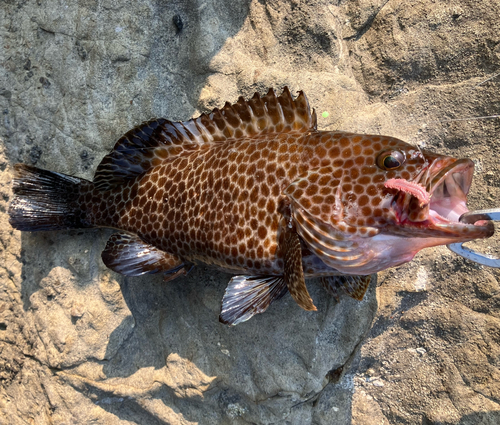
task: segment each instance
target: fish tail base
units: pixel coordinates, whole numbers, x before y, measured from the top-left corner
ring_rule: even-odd
[[[70,229],[92,227],[86,220],[86,214],[79,202],[80,186],[88,181],[63,174],[40,169],[35,167],[23,164],[15,164],[15,175],[13,184],[14,198],[9,208],[10,224],[16,229],[26,231],[38,231]]]

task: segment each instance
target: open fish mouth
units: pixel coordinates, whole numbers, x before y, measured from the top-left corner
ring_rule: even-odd
[[[453,223],[458,223],[462,214],[469,212],[466,205],[467,197],[472,181],[474,165],[473,162],[467,159],[460,159],[451,164],[440,171],[427,183],[426,188],[430,195],[429,216],[434,222],[446,224]]]
[[[472,182],[474,167],[473,161],[466,159],[456,159],[447,158],[436,160],[428,167],[419,174],[413,183],[426,191],[425,203],[422,196],[417,197],[406,191],[400,191],[393,200],[393,205],[401,225],[413,227],[416,233],[422,233],[422,236],[430,236],[443,237],[461,240],[467,240],[490,237],[494,231],[493,222],[484,220],[471,224],[460,222],[460,216],[469,211],[467,207],[467,196]]]

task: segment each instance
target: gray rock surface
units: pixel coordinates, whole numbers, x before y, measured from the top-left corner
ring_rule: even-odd
[[[0,4],[0,110],[2,115],[0,163],[0,234],[2,257],[0,271],[0,423],[198,424],[349,424],[399,423],[416,424],[495,424],[499,422],[499,273],[466,262],[442,248],[424,252],[408,265],[379,274],[377,295],[373,284],[362,303],[343,297],[338,305],[317,285],[309,285],[319,312],[302,312],[288,296],[254,319],[231,329],[217,322],[221,298],[230,276],[200,267],[188,277],[164,284],[160,277],[124,278],[106,269],[99,258],[109,231],[22,234],[9,228],[6,211],[11,194],[12,163],[24,162],[90,179],[98,163],[122,133],[148,118],[162,116],[175,120],[184,120],[243,95],[288,85],[292,91],[304,90],[319,114],[319,128],[389,134],[442,153],[472,158],[477,164],[470,200],[472,208],[494,207],[500,191],[498,119],[464,120],[500,112],[499,77],[489,79],[500,71],[500,7],[496,1],[353,1],[349,2],[299,1],[22,1],[11,0]],[[362,344],[375,316],[374,326]]]

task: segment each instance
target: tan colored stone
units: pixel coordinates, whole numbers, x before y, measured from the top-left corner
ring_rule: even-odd
[[[0,139],[0,244],[0,423],[48,423],[291,424],[351,424],[355,424],[395,423],[499,424],[499,272],[474,265],[441,248],[420,253],[414,262],[380,274],[376,298],[372,287],[362,304],[343,297],[337,306],[320,288],[310,285],[319,312],[307,314],[286,298],[265,313],[232,329],[217,322],[218,306],[229,276],[200,267],[186,278],[163,284],[161,277],[123,278],[105,269],[99,257],[109,233],[104,231],[22,234],[9,228],[6,211],[11,197],[12,163],[23,162],[91,179],[96,166],[121,134],[140,122],[159,115],[179,121],[272,86],[305,91],[318,113],[318,127],[396,136],[427,149],[474,159],[477,169],[470,195],[471,208],[494,207],[500,197],[498,119],[474,119],[498,114],[500,54],[499,2],[463,0],[409,2],[365,1],[335,2],[267,1],[123,2],[30,2],[10,0],[0,6]],[[378,314],[359,356],[355,355],[374,315],[378,300]],[[184,25],[179,32],[172,16],[179,15]]]

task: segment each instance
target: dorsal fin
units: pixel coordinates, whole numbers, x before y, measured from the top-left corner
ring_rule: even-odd
[[[259,134],[279,133],[293,131],[307,131],[316,129],[317,119],[315,111],[311,112],[306,96],[301,90],[299,96],[294,100],[291,95],[289,89],[285,86],[281,95],[277,97],[273,88],[269,89],[268,93],[262,97],[257,93],[249,100],[240,97],[236,103],[232,105],[227,102],[221,110],[216,109],[208,115],[209,119],[215,122],[221,133],[221,140],[228,138],[250,137]]]
[[[210,140],[209,135],[202,131],[198,131],[196,126],[188,125],[192,122],[183,123],[179,122],[174,123],[164,119],[156,119],[145,122],[129,131],[119,139],[110,153],[105,156],[97,168],[94,178],[94,185],[100,190],[108,190],[125,182],[143,173],[169,156],[179,154],[184,151],[192,149]]]
[[[263,98],[257,93],[248,101],[241,96],[235,104],[226,103],[222,109],[216,108],[210,113],[185,122],[172,122],[165,119],[157,119],[146,122],[132,129],[119,139],[110,153],[103,158],[96,171],[93,182],[99,190],[108,190],[140,175],[169,156],[192,150],[207,143],[255,136],[261,134],[279,133],[293,131],[307,131],[316,129],[317,119],[315,111],[311,111],[305,94],[301,91],[294,101],[289,90],[286,86],[279,97],[272,88],[268,92]]]

